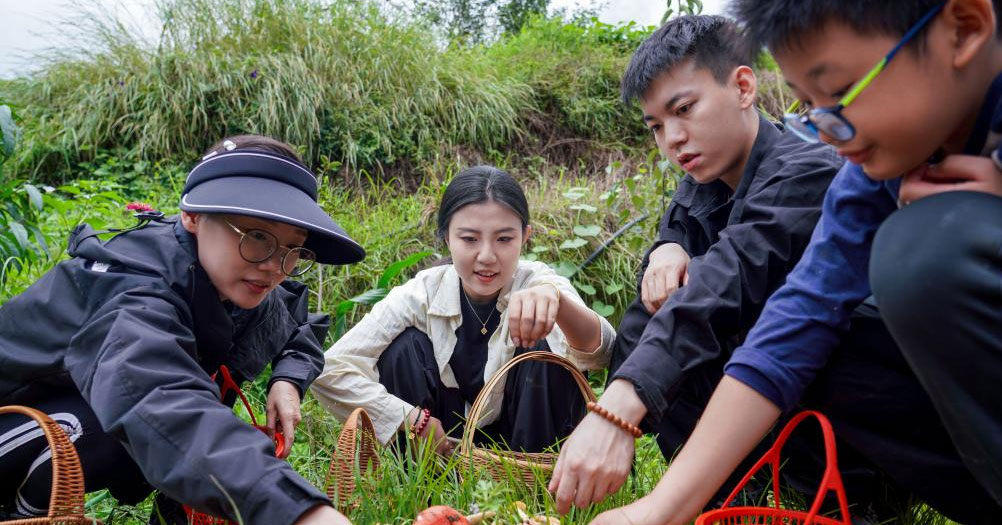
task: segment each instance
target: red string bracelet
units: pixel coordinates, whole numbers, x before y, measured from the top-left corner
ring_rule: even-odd
[[[586,406],[588,410],[593,412],[616,425],[633,436],[635,438],[639,438],[643,435],[643,431],[635,425],[611,413],[603,407],[602,407],[595,402],[588,402]]]

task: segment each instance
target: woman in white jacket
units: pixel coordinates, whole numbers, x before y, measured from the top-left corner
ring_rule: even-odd
[[[431,436],[439,453],[446,453],[451,446],[445,435],[460,436],[467,411],[489,377],[514,356],[529,350],[548,350],[568,358],[582,371],[604,368],[615,333],[609,322],[586,307],[568,280],[541,263],[518,259],[531,234],[528,205],[521,187],[510,175],[495,167],[479,166],[464,170],[446,187],[439,210],[437,235],[448,245],[452,261],[420,272],[414,278],[393,290],[325,353],[325,369],[312,386],[313,394],[342,421],[354,408],[363,407],[373,419],[378,439],[387,444],[399,430],[424,438]],[[537,453],[570,433],[583,413],[584,403],[570,375],[560,367],[530,361],[515,368],[506,379],[505,388],[492,393],[477,439],[505,443],[513,449]]]

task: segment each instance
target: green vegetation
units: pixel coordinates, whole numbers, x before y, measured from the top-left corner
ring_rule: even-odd
[[[498,15],[505,30],[500,37],[443,41],[450,31],[362,0],[165,0],[157,5],[163,32],[151,47],[113,21],[94,16],[77,17],[84,45],[73,54],[49,53],[40,74],[0,84],[0,304],[18,294],[64,257],[67,233],[83,221],[99,229],[132,225],[125,203],[139,200],[173,215],[186,171],[205,147],[228,134],[260,132],[295,144],[321,176],[320,202],[370,254],[352,267],[319,267],[304,277],[312,292],[312,307],[335,314],[335,336],[357,321],[387,290],[436,258],[445,249],[434,241],[433,216],[442,190],[460,168],[486,162],[510,171],[523,184],[530,203],[534,233],[523,257],[547,262],[572,281],[588,304],[616,324],[634,295],[637,267],[679,177],[652,147],[634,110],[618,103],[619,78],[633,49],[652,29],[630,25],[612,26],[582,15],[570,21],[539,16],[541,0],[507,0]],[[385,450],[378,475],[362,480],[359,489],[368,503],[350,514],[356,523],[406,523],[431,503],[512,513],[511,501],[524,500],[532,513],[550,511],[552,504],[542,487],[526,487],[515,481],[496,483],[454,461],[443,466],[425,450],[412,459]],[[308,395],[290,463],[310,481],[323,486],[340,425]],[[647,436],[639,442],[637,467],[624,488],[604,504],[571,514],[563,523],[585,523],[601,510],[633,500],[651,490],[667,465]],[[89,510],[107,523],[146,523],[151,501],[131,508],[102,493],[90,497]],[[787,102],[773,62],[763,58],[762,107],[776,115]],[[246,389],[256,409],[264,407],[266,376]],[[698,0],[668,1],[673,13],[699,10]],[[919,509],[912,523],[941,523],[938,515]],[[484,0],[451,0],[451,5],[488,5]],[[594,374],[593,385],[600,391],[605,374]]]
[[[17,160],[18,170],[46,180],[70,178],[81,161],[90,161],[103,150],[122,148],[149,162],[169,158],[184,163],[225,133],[253,132],[276,136],[302,146],[309,161],[317,165],[325,157],[348,179],[366,173],[412,176],[428,163],[442,157],[529,154],[574,156],[591,168],[604,165],[606,156],[624,144],[641,145],[644,130],[628,109],[617,104],[618,77],[642,31],[635,27],[630,33],[592,20],[571,24],[534,17],[521,34],[491,46],[440,46],[430,28],[361,1],[337,0],[331,5],[312,0],[176,0],[159,4],[163,33],[156,49],[149,49],[121,26],[98,17],[85,20],[84,29],[95,47],[80,54],[53,58],[43,73],[0,87],[0,94],[20,101],[29,133]],[[552,131],[543,137],[534,132],[539,128]],[[585,148],[577,138],[587,137]]]

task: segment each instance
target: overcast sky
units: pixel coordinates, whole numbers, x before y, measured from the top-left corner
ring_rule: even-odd
[[[10,78],[31,67],[30,55],[53,45],[64,46],[73,45],[67,38],[60,36],[60,31],[50,25],[54,21],[73,22],[67,17],[74,12],[66,0],[0,0],[0,74],[0,78]],[[605,22],[614,23],[633,20],[642,25],[658,24],[668,2],[661,0],[551,0],[552,9],[564,8],[589,7],[603,3],[599,18]],[[132,25],[146,32],[155,32],[148,13],[154,0],[82,0],[119,14]],[[704,14],[718,14],[722,12],[725,0],[704,0]]]

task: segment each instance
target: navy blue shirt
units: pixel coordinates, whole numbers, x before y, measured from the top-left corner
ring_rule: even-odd
[[[725,367],[725,373],[751,387],[785,411],[794,407],[807,387],[825,364],[849,325],[850,313],[871,294],[868,270],[873,237],[883,221],[896,210],[901,178],[877,182],[866,176],[859,165],[846,163],[834,179],[825,197],[821,217],[803,256],[784,284],[768,301],[759,319],[741,347],[737,349]],[[964,154],[1000,156],[996,148],[1002,127],[1002,74],[991,85],[971,135],[964,150]]]

